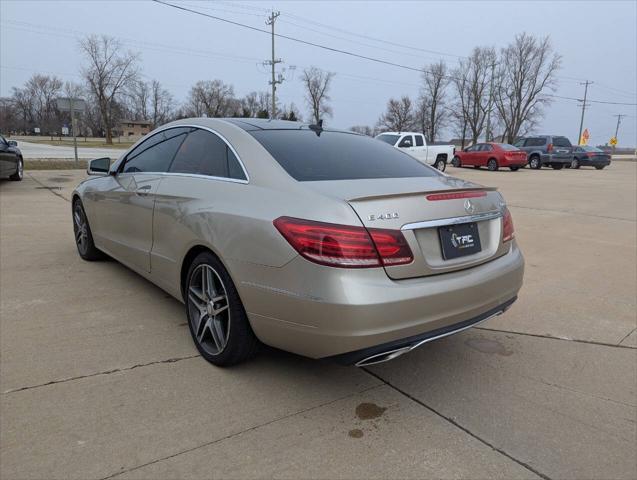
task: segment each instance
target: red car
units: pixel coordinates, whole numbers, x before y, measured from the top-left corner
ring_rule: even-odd
[[[479,168],[485,166],[491,171],[496,171],[501,167],[507,167],[514,171],[524,167],[527,163],[527,153],[512,145],[503,143],[491,143],[479,143],[466,148],[461,151],[457,151],[452,161],[452,165],[456,167],[467,166],[474,166],[474,168]]]

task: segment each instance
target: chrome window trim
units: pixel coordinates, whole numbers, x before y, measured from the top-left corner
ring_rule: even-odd
[[[402,226],[400,230],[411,230],[436,227],[452,225],[489,220],[502,217],[503,213],[500,209],[496,211],[492,211],[471,215],[456,217],[409,223]]]
[[[205,178],[229,181],[235,183],[241,183],[248,184],[250,181],[250,177],[246,168],[240,156],[225,136],[209,127],[191,124],[180,124],[161,127],[153,131],[151,135],[143,139],[143,141],[137,144],[133,145],[123,158],[121,162],[117,166],[118,170],[122,164],[125,165],[128,155],[135,149],[151,138],[160,133],[167,130],[177,128],[194,128],[207,131],[219,137],[234,154],[238,161],[246,178],[245,180],[241,179],[236,179],[228,177],[220,177],[197,174],[191,174],[172,172],[129,172],[127,173],[142,174],[146,173],[158,175],[170,174],[168,175],[192,176],[200,178]],[[122,174],[125,172],[119,172]]]
[[[247,180],[230,178],[228,177],[221,177],[206,175],[185,173],[171,172],[123,172],[116,175],[119,176],[145,175],[159,177],[159,176],[164,177],[171,176],[186,177],[199,178],[203,179],[223,181],[233,183],[246,184],[250,183]]]

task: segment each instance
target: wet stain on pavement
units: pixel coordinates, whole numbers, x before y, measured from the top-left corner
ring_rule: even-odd
[[[46,179],[51,182],[58,183],[70,182],[72,179],[73,178],[64,177],[61,176],[57,177],[53,177]]]
[[[364,434],[362,430],[358,429],[353,429],[348,432],[349,437],[354,438],[359,438],[363,437]]]
[[[53,186],[37,186],[39,187],[35,187],[35,189],[39,189],[54,190],[61,190],[62,188],[63,187]]]
[[[511,356],[514,352],[507,349],[504,345],[496,340],[489,339],[477,337],[471,337],[464,342],[469,347],[482,353],[492,354],[496,354],[504,356]]]
[[[358,418],[362,420],[369,420],[378,418],[383,415],[387,408],[380,407],[373,403],[362,403],[357,406],[355,411]]]

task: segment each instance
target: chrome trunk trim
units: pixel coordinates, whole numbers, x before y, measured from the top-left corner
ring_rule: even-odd
[[[456,217],[409,223],[402,226],[400,230],[411,230],[428,228],[452,225],[489,220],[501,217],[503,214],[501,210],[492,211],[471,215]]]

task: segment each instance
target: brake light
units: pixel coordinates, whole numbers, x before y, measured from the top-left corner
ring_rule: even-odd
[[[469,191],[453,192],[434,194],[426,195],[426,199],[431,201],[450,200],[455,199],[472,198],[483,197],[487,195],[487,191],[481,191],[478,190],[474,191]]]
[[[413,262],[413,255],[402,233],[398,230],[378,229],[367,229],[363,227],[331,224],[288,217],[280,217],[273,221],[275,227],[297,252],[305,258],[315,263],[330,266],[353,268],[366,268],[398,265]]]
[[[509,210],[505,207],[503,218],[503,242],[511,241],[514,237],[514,227],[513,223],[512,216]]]
[[[549,143],[547,146],[547,152],[550,153],[553,151],[553,144]]]

